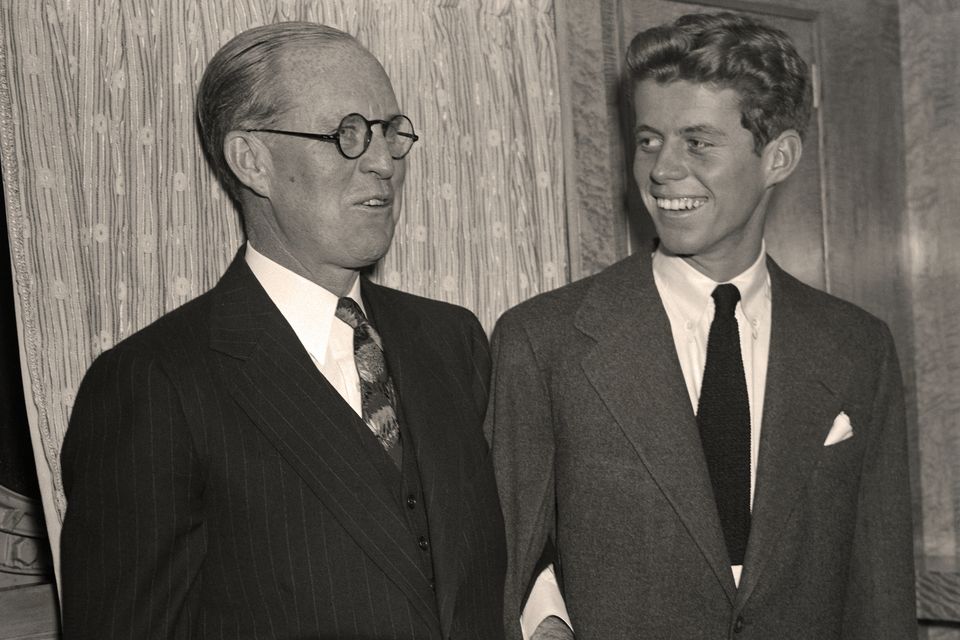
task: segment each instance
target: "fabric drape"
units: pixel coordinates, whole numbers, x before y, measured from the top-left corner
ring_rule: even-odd
[[[404,212],[391,250],[373,276],[385,284],[474,309],[488,331],[503,310],[534,294],[563,284],[567,278],[559,97],[553,7],[551,0],[229,0],[133,0],[117,3],[88,0],[13,0],[0,3],[0,138],[27,401],[40,467],[51,542],[58,549],[59,526],[66,506],[60,481],[59,450],[78,384],[94,357],[164,313],[212,287],[243,240],[238,215],[203,160],[194,124],[193,100],[205,64],[221,45],[245,28],[280,20],[309,20],[330,24],[353,34],[384,62],[404,111],[412,118],[421,141],[408,157]]]

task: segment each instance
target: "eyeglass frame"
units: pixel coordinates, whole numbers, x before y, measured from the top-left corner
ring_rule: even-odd
[[[404,153],[398,157],[391,155],[394,160],[404,159],[419,139],[414,130],[412,121],[404,114],[398,114],[387,120],[378,119],[374,120],[369,120],[361,114],[354,112],[343,117],[338,125],[335,133],[324,134],[265,128],[244,129],[245,132],[262,132],[293,136],[313,140],[334,143],[338,151],[344,158],[352,160],[362,157],[369,147],[373,134],[373,125],[380,124],[383,130],[381,134],[386,135],[386,128],[390,123],[398,118],[403,118],[411,125],[411,133],[397,131],[396,134],[411,139],[410,145]],[[366,125],[366,132],[363,147],[359,154],[350,157],[341,147],[339,130],[345,120],[355,116],[363,120]]]

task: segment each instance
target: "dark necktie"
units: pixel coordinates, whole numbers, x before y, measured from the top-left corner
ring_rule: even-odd
[[[396,411],[396,392],[387,368],[380,337],[354,300],[348,297],[339,298],[335,316],[354,329],[354,355],[356,367],[359,375],[362,401],[362,418],[398,467],[400,466],[400,450],[399,446],[400,432]]]
[[[715,304],[715,314],[709,332],[706,360],[697,415],[697,420],[717,508],[731,563],[735,565],[743,565],[750,527],[750,486],[751,434],[750,411],[735,310],[741,294],[733,283],[716,286],[712,294]]]

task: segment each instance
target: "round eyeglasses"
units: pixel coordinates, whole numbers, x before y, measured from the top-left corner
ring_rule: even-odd
[[[401,159],[406,156],[418,138],[414,131],[412,123],[405,115],[399,114],[387,120],[369,120],[359,113],[350,113],[342,119],[335,133],[323,134],[264,128],[245,129],[249,132],[264,132],[298,137],[335,143],[340,154],[347,159],[357,159],[367,150],[372,139],[374,125],[380,125],[389,153],[393,159]]]

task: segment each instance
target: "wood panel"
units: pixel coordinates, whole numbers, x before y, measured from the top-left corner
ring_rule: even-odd
[[[51,582],[23,587],[13,587],[0,590],[0,640],[53,640],[60,637],[60,627],[55,586]]]
[[[960,575],[954,562],[936,563],[933,558],[927,556],[923,567],[918,576],[917,586],[918,618],[925,620],[951,622],[960,623]]]
[[[555,6],[559,79],[562,121],[565,199],[569,253],[569,280],[576,280],[596,272],[625,256],[628,249],[625,203],[623,134],[619,119],[620,88],[618,78],[623,49],[619,37],[617,4],[598,0],[557,0]]]
[[[960,242],[960,115],[960,4],[928,0],[901,0],[901,37],[906,153],[906,210],[907,230],[904,239],[910,258],[906,265],[916,349],[913,363],[916,383],[913,396],[918,418],[918,492],[921,498],[919,517],[921,528],[918,591],[921,617],[960,622],[960,400],[960,253],[956,248]],[[927,627],[928,638],[960,639],[960,626]]]

